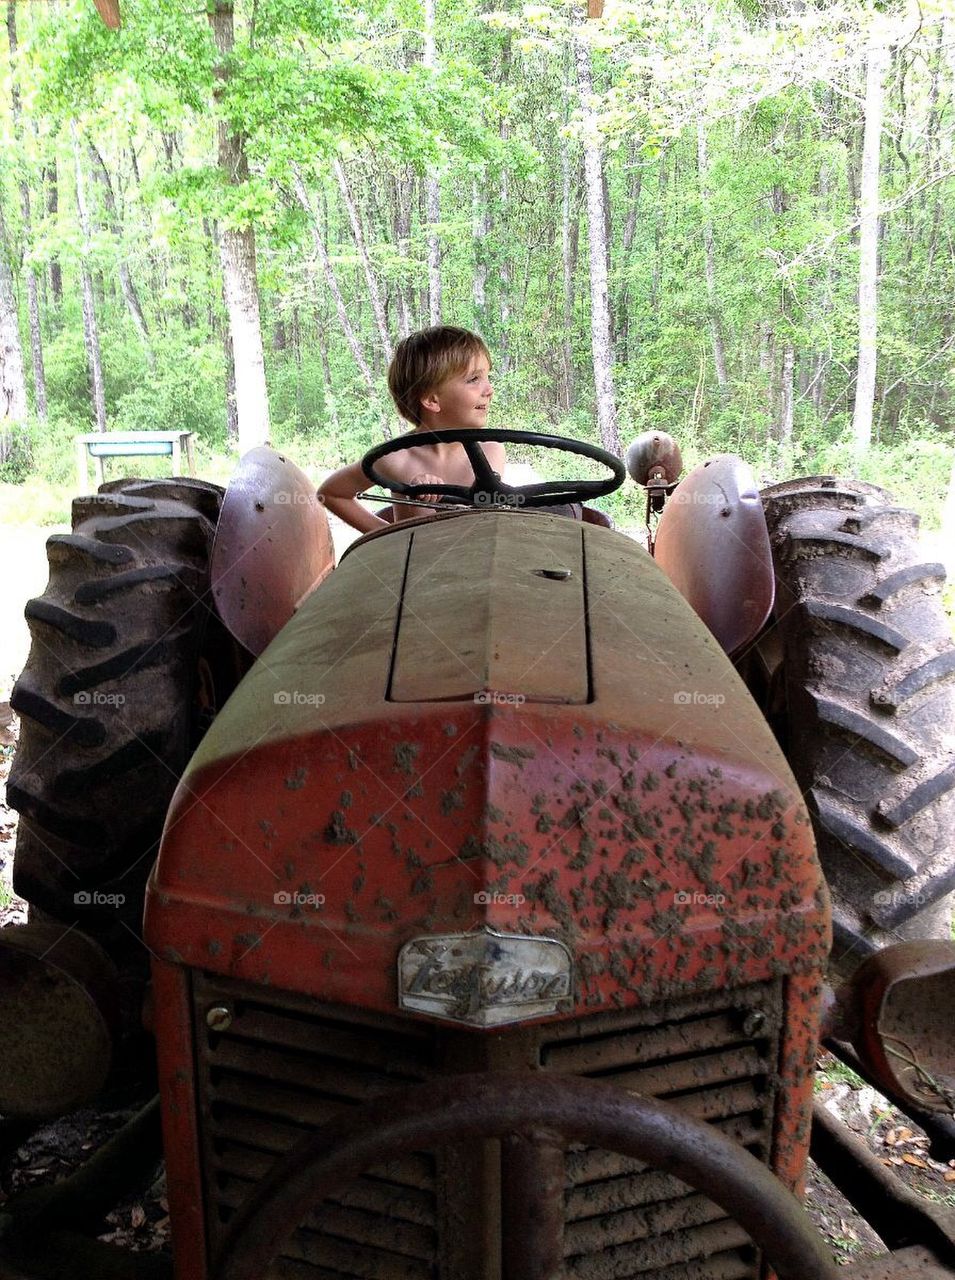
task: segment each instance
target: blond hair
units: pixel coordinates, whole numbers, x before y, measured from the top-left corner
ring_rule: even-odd
[[[413,333],[399,342],[388,370],[388,388],[401,417],[417,426],[421,424],[421,399],[451,377],[466,370],[474,357],[483,356],[490,363],[490,354],[482,338],[474,332],[454,326],[441,325],[428,328]]]

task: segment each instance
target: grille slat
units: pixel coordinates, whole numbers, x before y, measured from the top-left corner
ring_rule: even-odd
[[[434,1211],[433,1197],[415,1187],[404,1185],[394,1179],[377,1178],[369,1174],[366,1178],[348,1185],[330,1197],[330,1202],[392,1215],[402,1221],[427,1225],[433,1223]],[[248,1184],[256,1184],[264,1178],[274,1162],[266,1154],[232,1143],[216,1143],[215,1147],[217,1176],[223,1175]],[[250,1187],[246,1186],[243,1194],[248,1194]]]
[[[428,1261],[433,1258],[435,1245],[434,1231],[425,1226],[399,1221],[375,1210],[370,1212],[360,1208],[339,1205],[336,1198],[329,1201],[302,1221],[301,1228],[316,1234],[341,1238],[362,1245],[367,1245],[419,1260]],[[227,1210],[236,1211],[249,1195],[250,1184],[246,1181],[220,1176],[217,1180],[216,1201]]]
[[[676,1059],[681,1051],[694,1056],[714,1048],[728,1048],[747,1041],[740,1029],[738,1015],[723,1014],[689,1019],[679,1027],[647,1028],[631,1033],[609,1033],[602,1036],[589,1036],[581,1042],[573,1041],[546,1045],[542,1060],[545,1068],[576,1074],[588,1074],[617,1067],[630,1068],[664,1058]]]
[[[365,1280],[433,1280],[434,1271],[431,1263],[405,1257],[380,1249],[335,1238],[329,1235],[299,1228],[292,1239],[287,1256],[301,1261],[320,1265],[333,1274]]]
[[[605,1214],[567,1225],[565,1232],[565,1254],[595,1253],[614,1245],[651,1239],[677,1231],[683,1231],[715,1221],[724,1216],[722,1210],[703,1194],[684,1194],[681,1199],[672,1197],[662,1202],[652,1203],[641,1209],[631,1209],[610,1214]]]
[[[241,1016],[234,1029],[244,1040],[257,1041],[270,1047],[278,1045],[304,1050],[353,1064],[360,1063],[366,1068],[379,1068],[388,1072],[413,1078],[420,1067],[422,1053],[428,1053],[427,1037],[409,1035],[405,1038],[392,1035],[377,1042],[370,1038],[366,1029],[324,1022],[320,1026],[305,1016],[297,1018],[284,1011],[280,1014],[266,1008],[251,1005],[242,1009]]]
[[[543,1045],[541,1058],[547,1070],[598,1079],[643,1095],[664,1099],[685,1114],[710,1123],[749,1147],[769,1151],[773,1115],[772,1066],[778,1055],[779,988],[753,988],[748,994],[734,993],[733,1007],[678,1015],[677,1008],[654,1026],[603,1031],[595,1024],[592,1036],[578,1023],[578,1034]],[[579,1146],[567,1151],[564,1250],[568,1276],[578,1280],[610,1280],[638,1275],[641,1280],[680,1280],[695,1273],[695,1260],[722,1254],[721,1271],[705,1269],[699,1276],[757,1280],[760,1262],[746,1233],[711,1200],[691,1190],[684,1182],[629,1158]]]
[[[350,1103],[367,1100],[420,1079],[420,1073],[388,1074],[369,1069],[364,1061],[335,1060],[322,1053],[263,1045],[251,1040],[239,1040],[230,1036],[221,1036],[214,1052],[216,1068],[223,1072],[231,1071],[268,1080]]]
[[[238,1134],[245,1145],[274,1156],[285,1154],[311,1130],[307,1127],[297,1128],[280,1124],[271,1119],[245,1114],[238,1109],[223,1108],[218,1120],[214,1117],[208,1133],[215,1139],[235,1139]],[[410,1155],[373,1168],[368,1175],[400,1186],[425,1190],[433,1186],[434,1166],[430,1157]]]
[[[573,1148],[568,1150],[566,1164],[569,1177],[577,1190],[584,1190],[591,1184],[602,1184],[626,1174],[640,1175],[648,1171],[644,1162],[622,1157],[597,1149],[583,1149]],[[769,1131],[767,1126],[758,1127],[752,1123],[749,1117],[733,1117],[727,1120],[713,1122],[713,1126],[747,1148],[768,1145]]]
[[[589,1280],[597,1274],[604,1280],[627,1280],[634,1276],[649,1277],[659,1280],[661,1268],[705,1258],[708,1269],[710,1254],[749,1247],[749,1238],[743,1228],[726,1218],[683,1233],[666,1236],[651,1242],[649,1247],[644,1243],[620,1246],[566,1259],[565,1268],[569,1280]],[[743,1277],[759,1274],[755,1264],[750,1261],[748,1269],[737,1273]],[[708,1278],[714,1273],[707,1269],[699,1273]]]

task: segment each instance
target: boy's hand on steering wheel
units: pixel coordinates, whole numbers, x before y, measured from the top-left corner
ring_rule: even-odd
[[[426,473],[422,472],[412,477],[410,484],[416,485],[420,485],[432,483],[439,485],[445,483],[442,477],[432,473]],[[419,495],[419,501],[439,503],[441,501],[440,494],[426,492]]]

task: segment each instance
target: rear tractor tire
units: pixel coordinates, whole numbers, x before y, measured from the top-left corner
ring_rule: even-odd
[[[845,971],[881,947],[904,939],[951,936],[952,892],[955,888],[955,648],[940,598],[944,567],[926,561],[917,544],[918,516],[892,504],[890,495],[870,484],[815,477],[778,484],[762,492],[778,581],[774,619],[759,648],[775,656],[776,730],[808,803],[833,904],[834,964]]]
[[[217,486],[186,479],[113,481],[73,503],[73,533],[52,535],[47,544],[50,576],[45,593],[25,606],[33,647],[10,701],[21,718],[20,740],[8,786],[9,803],[21,813],[13,871],[15,890],[31,904],[31,919],[77,928],[100,944],[135,992],[148,972],[149,955],[140,940],[145,887],[173,790],[204,729],[243,673],[238,649],[214,615],[208,567],[223,492]]]

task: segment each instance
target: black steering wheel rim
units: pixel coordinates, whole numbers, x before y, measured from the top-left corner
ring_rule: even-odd
[[[614,492],[625,482],[626,471],[622,460],[603,448],[583,441],[542,433],[512,429],[456,428],[408,433],[373,448],[366,453],[359,464],[368,481],[403,496],[417,498],[432,493],[477,507],[543,507],[585,501]],[[606,480],[568,480],[509,486],[493,471],[481,446],[481,442],[518,443],[537,445],[576,454],[601,463],[613,473]],[[476,475],[473,486],[429,483],[416,485],[387,479],[375,471],[375,464],[388,455],[423,444],[461,443],[464,447]]]

